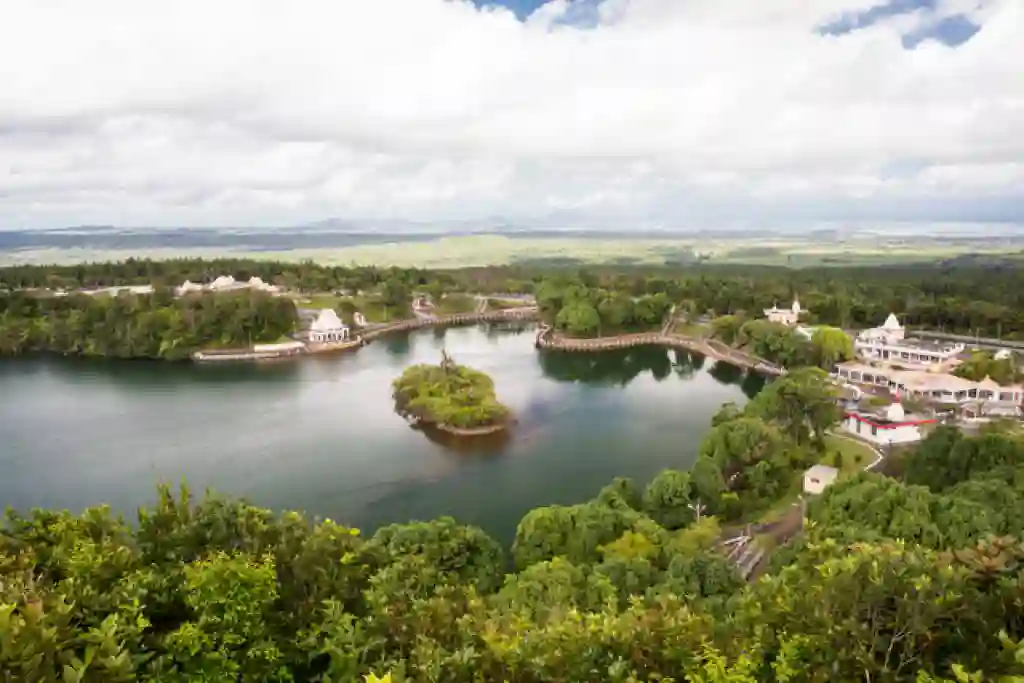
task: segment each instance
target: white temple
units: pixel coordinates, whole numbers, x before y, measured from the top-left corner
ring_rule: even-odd
[[[229,274],[216,277],[209,285],[198,284],[187,280],[176,290],[179,297],[194,292],[210,291],[217,292],[224,292],[250,289],[273,293],[279,292],[280,288],[265,282],[260,278],[256,276],[251,277],[248,281],[239,281]]]
[[[788,309],[780,309],[775,305],[770,309],[764,309],[764,313],[770,322],[791,326],[798,324],[801,313],[806,312],[801,306],[798,299],[795,296],[792,306]]]
[[[905,330],[900,324],[894,313],[890,313],[882,326],[865,330],[858,335],[858,340],[865,341],[884,341],[890,343],[901,341],[905,338]]]
[[[964,344],[942,341],[936,341],[905,338],[905,330],[891,312],[881,327],[871,328],[860,332],[854,341],[855,350],[860,358],[915,369],[924,369],[939,372],[947,371],[959,364],[958,358],[965,348]]]
[[[311,325],[309,336],[310,342],[319,343],[329,343],[349,340],[349,328],[341,320],[333,309],[321,309],[317,317]]]

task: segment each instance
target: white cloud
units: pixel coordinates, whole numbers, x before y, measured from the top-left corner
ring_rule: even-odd
[[[0,0],[0,227],[93,222],[168,224],[281,223],[337,216],[459,217],[539,214],[554,207],[693,218],[731,205],[733,213],[785,212],[857,204],[878,215],[955,199],[964,207],[997,200],[1021,218],[1024,146],[1024,5],[1018,0],[943,0],[935,13],[903,14],[843,36],[820,36],[816,27],[877,3],[870,0],[775,0],[755,3],[712,0],[605,0],[597,27],[584,29],[560,23],[573,9],[567,0],[556,0],[521,24],[506,10],[478,10],[467,2],[440,0],[240,0],[152,2],[133,0]],[[965,12],[984,28],[956,50],[931,40],[907,51],[901,35],[941,18]]]

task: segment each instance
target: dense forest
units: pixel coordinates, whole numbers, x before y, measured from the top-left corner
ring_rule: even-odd
[[[136,260],[68,266],[19,266],[0,269],[0,289],[49,288],[55,289],[151,283],[174,286],[186,280],[204,282],[226,273],[242,280],[254,275],[299,292],[368,291],[386,287],[393,291],[422,290],[439,299],[439,293],[461,291],[479,293],[534,292],[542,298],[553,322],[590,332],[657,324],[659,312],[674,304],[691,317],[745,313],[754,318],[773,304],[788,305],[796,294],[809,312],[806,322],[849,328],[878,326],[893,311],[907,326],[1024,340],[1024,269],[1001,265],[949,264],[799,269],[757,266],[606,266],[581,269],[509,266],[443,271],[391,268],[326,266],[310,262],[290,263],[244,259],[183,259],[162,261]]]
[[[162,487],[157,503],[129,523],[102,507],[76,514],[43,510],[9,515],[0,529],[0,668],[6,681],[105,683],[135,681],[343,682],[384,680],[432,683],[629,683],[884,682],[931,683],[1020,681],[1024,666],[1024,519],[1024,439],[998,425],[974,437],[941,427],[904,459],[904,481],[877,474],[850,474],[809,504],[804,531],[774,552],[770,572],[747,584],[718,544],[729,528],[778,501],[827,447],[821,435],[838,419],[835,403],[820,370],[807,367],[772,383],[743,409],[728,404],[720,411],[691,471],[666,470],[644,487],[618,478],[583,504],[534,509],[521,520],[509,553],[483,531],[448,518],[386,526],[367,537],[330,519],[315,524],[296,513],[279,514],[211,494],[198,502]]]
[[[295,306],[291,300],[253,291],[224,294],[198,294],[177,298],[166,288],[149,295],[90,296],[79,294],[57,297],[30,296],[20,292],[0,294],[0,355],[15,355],[41,351],[73,355],[143,358],[184,359],[198,349],[211,346],[236,347],[263,341],[275,341],[295,328],[297,317]]]

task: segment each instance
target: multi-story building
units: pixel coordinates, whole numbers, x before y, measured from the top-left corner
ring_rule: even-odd
[[[1015,405],[1024,404],[1024,386],[1018,384],[1002,386],[987,377],[977,382],[942,372],[897,368],[890,365],[870,365],[855,361],[838,364],[833,374],[842,381],[886,389],[891,394],[898,396],[909,396],[941,403],[960,404],[976,401]]]
[[[861,331],[854,340],[854,347],[857,354],[862,360],[881,362],[885,364],[912,369],[921,369],[938,372],[947,372],[960,363],[959,357],[965,350],[964,344],[942,341],[936,341],[905,338],[905,331],[894,314],[890,314],[882,326]]]

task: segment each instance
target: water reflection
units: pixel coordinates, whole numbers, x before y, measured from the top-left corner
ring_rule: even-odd
[[[746,372],[740,384],[741,389],[748,399],[753,399],[764,387],[769,379],[764,376],[753,372]]]
[[[159,385],[163,391],[170,387],[194,388],[193,387],[248,384],[279,383],[284,386],[293,382],[303,371],[302,366],[293,359],[253,364],[246,363],[196,364],[185,362],[44,356],[37,359],[0,359],[0,381],[30,378],[80,382],[89,381],[127,389],[144,389],[149,386]]]
[[[492,434],[467,437],[452,434],[428,425],[410,425],[410,429],[420,432],[430,441],[443,447],[446,452],[455,453],[462,457],[470,457],[474,458],[498,456],[504,452],[511,441],[512,435],[516,428],[515,424],[509,429]]]
[[[681,349],[674,349],[675,360],[673,363],[673,370],[678,377],[685,379],[691,378],[704,367],[705,361],[704,356]]]
[[[717,361],[711,367],[708,372],[713,377],[721,383],[731,385],[740,384],[743,378],[744,370],[740,367],[723,362]]]
[[[419,331],[387,337],[357,351],[270,365],[196,365],[67,359],[22,359],[0,364],[0,397],[16,396],[18,400],[0,400],[0,506],[77,508],[106,501],[128,515],[137,505],[152,503],[154,483],[187,479],[196,491],[209,487],[277,509],[297,509],[347,522],[370,532],[381,524],[450,514],[467,523],[478,524],[509,544],[519,520],[532,507],[585,501],[617,475],[647,481],[665,467],[689,467],[719,405],[728,400],[743,404],[765,380],[681,351],[652,348],[597,354],[537,352],[529,326],[496,325]],[[390,385],[402,368],[415,363],[437,363],[443,347],[457,359],[494,377],[500,399],[514,410],[517,422],[509,432],[494,437],[462,440],[431,430],[415,431],[394,413]]]
[[[401,357],[409,355],[412,351],[412,332],[398,332],[384,335],[379,341],[374,343],[382,343],[389,355],[393,356]]]
[[[691,378],[705,366],[704,356],[680,350],[670,350],[655,346],[628,349],[603,351],[599,353],[575,353],[559,351],[542,351],[537,354],[538,361],[545,376],[559,381],[611,386],[626,386],[642,373],[648,372],[659,382],[674,374],[678,377],[686,379]],[[744,377],[743,369],[722,363],[715,363],[708,372],[722,384],[740,384]]]

